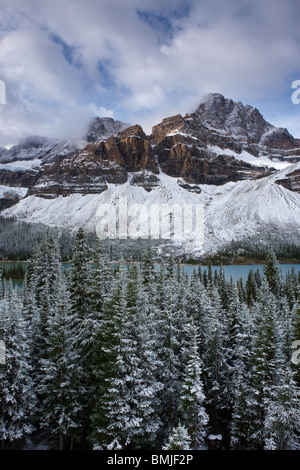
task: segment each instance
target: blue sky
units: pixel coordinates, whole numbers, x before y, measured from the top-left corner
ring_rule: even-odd
[[[300,79],[300,2],[296,0],[171,0],[26,0],[0,0],[0,79],[6,83],[6,104],[0,104],[0,146],[10,146],[28,135],[71,138],[83,135],[89,120],[94,116],[110,116],[131,124],[140,123],[148,134],[152,127],[166,116],[193,111],[206,93],[218,92],[229,98],[257,107],[268,121],[277,126],[286,127],[295,137],[300,137],[300,106],[292,103],[292,82]]]

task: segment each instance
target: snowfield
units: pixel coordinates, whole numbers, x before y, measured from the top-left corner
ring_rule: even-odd
[[[35,159],[33,160],[17,160],[13,162],[5,163],[0,163],[0,170],[17,171],[26,171],[31,170],[37,168],[41,165],[42,161],[39,159]]]
[[[170,177],[161,172],[158,176],[160,184],[148,193],[144,188],[131,184],[130,179],[123,185],[108,184],[108,189],[99,194],[75,194],[48,199],[32,196],[26,197],[1,213],[6,216],[13,216],[29,222],[40,222],[47,225],[76,230],[80,226],[89,231],[94,231],[104,216],[104,209],[117,216],[117,228],[123,227],[122,236],[126,239],[126,228],[124,232],[124,220],[118,217],[120,201],[128,202],[127,221],[129,228],[137,219],[139,223],[139,237],[149,239],[149,216],[151,208],[166,204],[171,205],[178,204],[183,208],[190,205],[204,207],[204,221],[196,218],[197,231],[191,220],[184,219],[185,224],[190,224],[191,229],[187,241],[173,240],[181,250],[197,255],[214,251],[230,241],[263,233],[300,233],[300,194],[289,190],[276,183],[276,179],[282,179],[292,171],[300,169],[300,162],[287,167],[269,176],[255,180],[246,180],[228,183],[222,186],[200,185],[201,193],[194,193],[180,187],[178,178]],[[197,235],[204,228],[204,241]],[[165,223],[170,222],[170,215],[165,215]]]
[[[28,188],[20,187],[12,187],[1,185],[0,186],[0,198],[3,198],[4,196],[4,195],[8,194],[14,197],[23,198],[24,198],[28,190]]]

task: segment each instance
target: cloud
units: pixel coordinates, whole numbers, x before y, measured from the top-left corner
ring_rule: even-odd
[[[0,146],[29,134],[55,135],[65,133],[69,136],[78,132],[97,111],[127,122],[140,123],[149,131],[158,120],[170,114],[188,112],[196,106],[203,95],[209,92],[220,92],[227,96],[258,107],[262,104],[267,113],[270,105],[274,113],[274,99],[278,104],[279,115],[285,89],[290,86],[291,76],[298,79],[300,33],[299,29],[300,5],[293,0],[238,1],[234,0],[190,1],[172,0],[100,0],[44,0],[40,2],[33,0],[0,0],[2,15],[0,21],[0,78],[7,84],[7,104],[0,107]],[[284,105],[287,123],[290,112]]]

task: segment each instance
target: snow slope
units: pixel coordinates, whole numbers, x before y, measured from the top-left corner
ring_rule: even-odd
[[[34,159],[32,160],[17,160],[13,162],[5,163],[0,163],[0,171],[2,170],[15,171],[25,171],[34,169],[39,167],[42,163],[40,159]]]
[[[266,156],[262,156],[256,157],[248,152],[244,150],[240,153],[237,153],[230,149],[221,149],[220,147],[211,145],[207,147],[218,155],[222,155],[233,156],[236,160],[240,160],[255,166],[261,167],[265,167],[274,168],[280,170],[288,167],[293,165],[289,162],[277,160],[272,160]]]
[[[206,234],[206,249],[212,250],[217,246],[230,241],[260,233],[300,233],[300,194],[289,190],[280,185],[276,184],[276,180],[281,178],[292,170],[300,168],[300,164],[298,163],[291,167],[265,178],[254,181],[248,180],[235,183],[229,183],[219,188],[215,188],[211,191],[209,187],[205,187],[205,194],[208,199],[205,204],[206,210],[205,214]]]
[[[65,197],[61,196],[53,199],[46,199],[35,196],[29,196],[2,212],[3,215],[13,216],[32,222],[40,222],[50,226],[65,227],[76,230],[80,225],[89,231],[104,227],[115,221],[116,237],[124,237],[134,233],[142,238],[150,238],[152,225],[151,210],[157,210],[165,204],[178,205],[182,208],[193,207],[193,219],[197,224],[197,231],[190,217],[191,213],[187,211],[184,221],[186,231],[184,240],[174,236],[174,241],[182,250],[197,254],[212,252],[224,244],[233,240],[262,233],[300,233],[300,194],[289,190],[277,184],[275,180],[284,178],[286,174],[300,169],[300,162],[264,178],[228,183],[222,186],[200,185],[200,194],[190,192],[179,185],[177,178],[170,177],[161,172],[158,176],[160,184],[150,192],[141,187],[131,184],[130,179],[123,185],[109,184],[107,190],[99,194],[84,195],[80,194],[73,194]],[[204,207],[204,226],[200,211],[196,217],[194,207]],[[165,223],[170,223],[170,214],[165,214]],[[204,229],[204,242],[199,234]],[[127,208],[126,217],[120,208]],[[123,224],[127,224],[127,232]]]

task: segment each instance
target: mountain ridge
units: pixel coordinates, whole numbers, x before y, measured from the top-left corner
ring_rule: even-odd
[[[36,221],[36,214],[46,224],[51,222],[44,212],[52,213],[52,206],[62,213],[52,217],[57,223],[76,229],[68,214],[80,223],[80,218],[69,208],[70,200],[76,201],[77,207],[81,207],[82,197],[90,200],[91,207],[86,207],[88,221],[95,216],[94,205],[113,191],[117,192],[120,187],[134,192],[135,196],[149,202],[153,198],[165,203],[164,197],[157,197],[163,186],[167,192],[179,190],[183,201],[201,201],[206,208],[210,228],[207,233],[213,232],[213,208],[221,221],[222,199],[218,196],[225,191],[230,200],[238,197],[235,188],[250,194],[255,187],[258,192],[266,191],[268,184],[260,186],[259,180],[271,182],[275,206],[280,207],[281,198],[289,200],[293,207],[300,196],[300,153],[299,142],[284,128],[278,128],[267,122],[256,108],[233,101],[218,93],[207,95],[193,113],[167,117],[153,127],[150,136],[146,134],[140,125],[129,126],[111,118],[95,118],[83,138],[73,141],[59,141],[36,137],[29,138],[5,152],[0,152],[0,198],[3,210],[1,214]],[[253,225],[249,233],[254,234],[254,228],[267,230],[262,214],[250,214],[260,222]],[[269,220],[270,230],[286,230],[276,216],[276,211],[272,210],[274,224]],[[229,231],[235,237],[246,230],[237,229],[237,224],[231,224],[228,216]],[[293,213],[286,210],[292,221],[292,230],[297,232],[298,226]],[[211,193],[220,202],[218,207],[204,196]],[[222,244],[221,227],[215,239],[215,246]],[[233,201],[227,203],[239,212]],[[223,233],[224,241],[228,239],[228,234]],[[263,198],[259,198],[259,204],[263,205]],[[81,219],[87,225],[86,216]],[[208,242],[207,249],[213,249]],[[251,207],[251,200],[248,196],[248,202]],[[247,201],[243,206],[246,212]],[[215,238],[209,234],[210,241]]]

